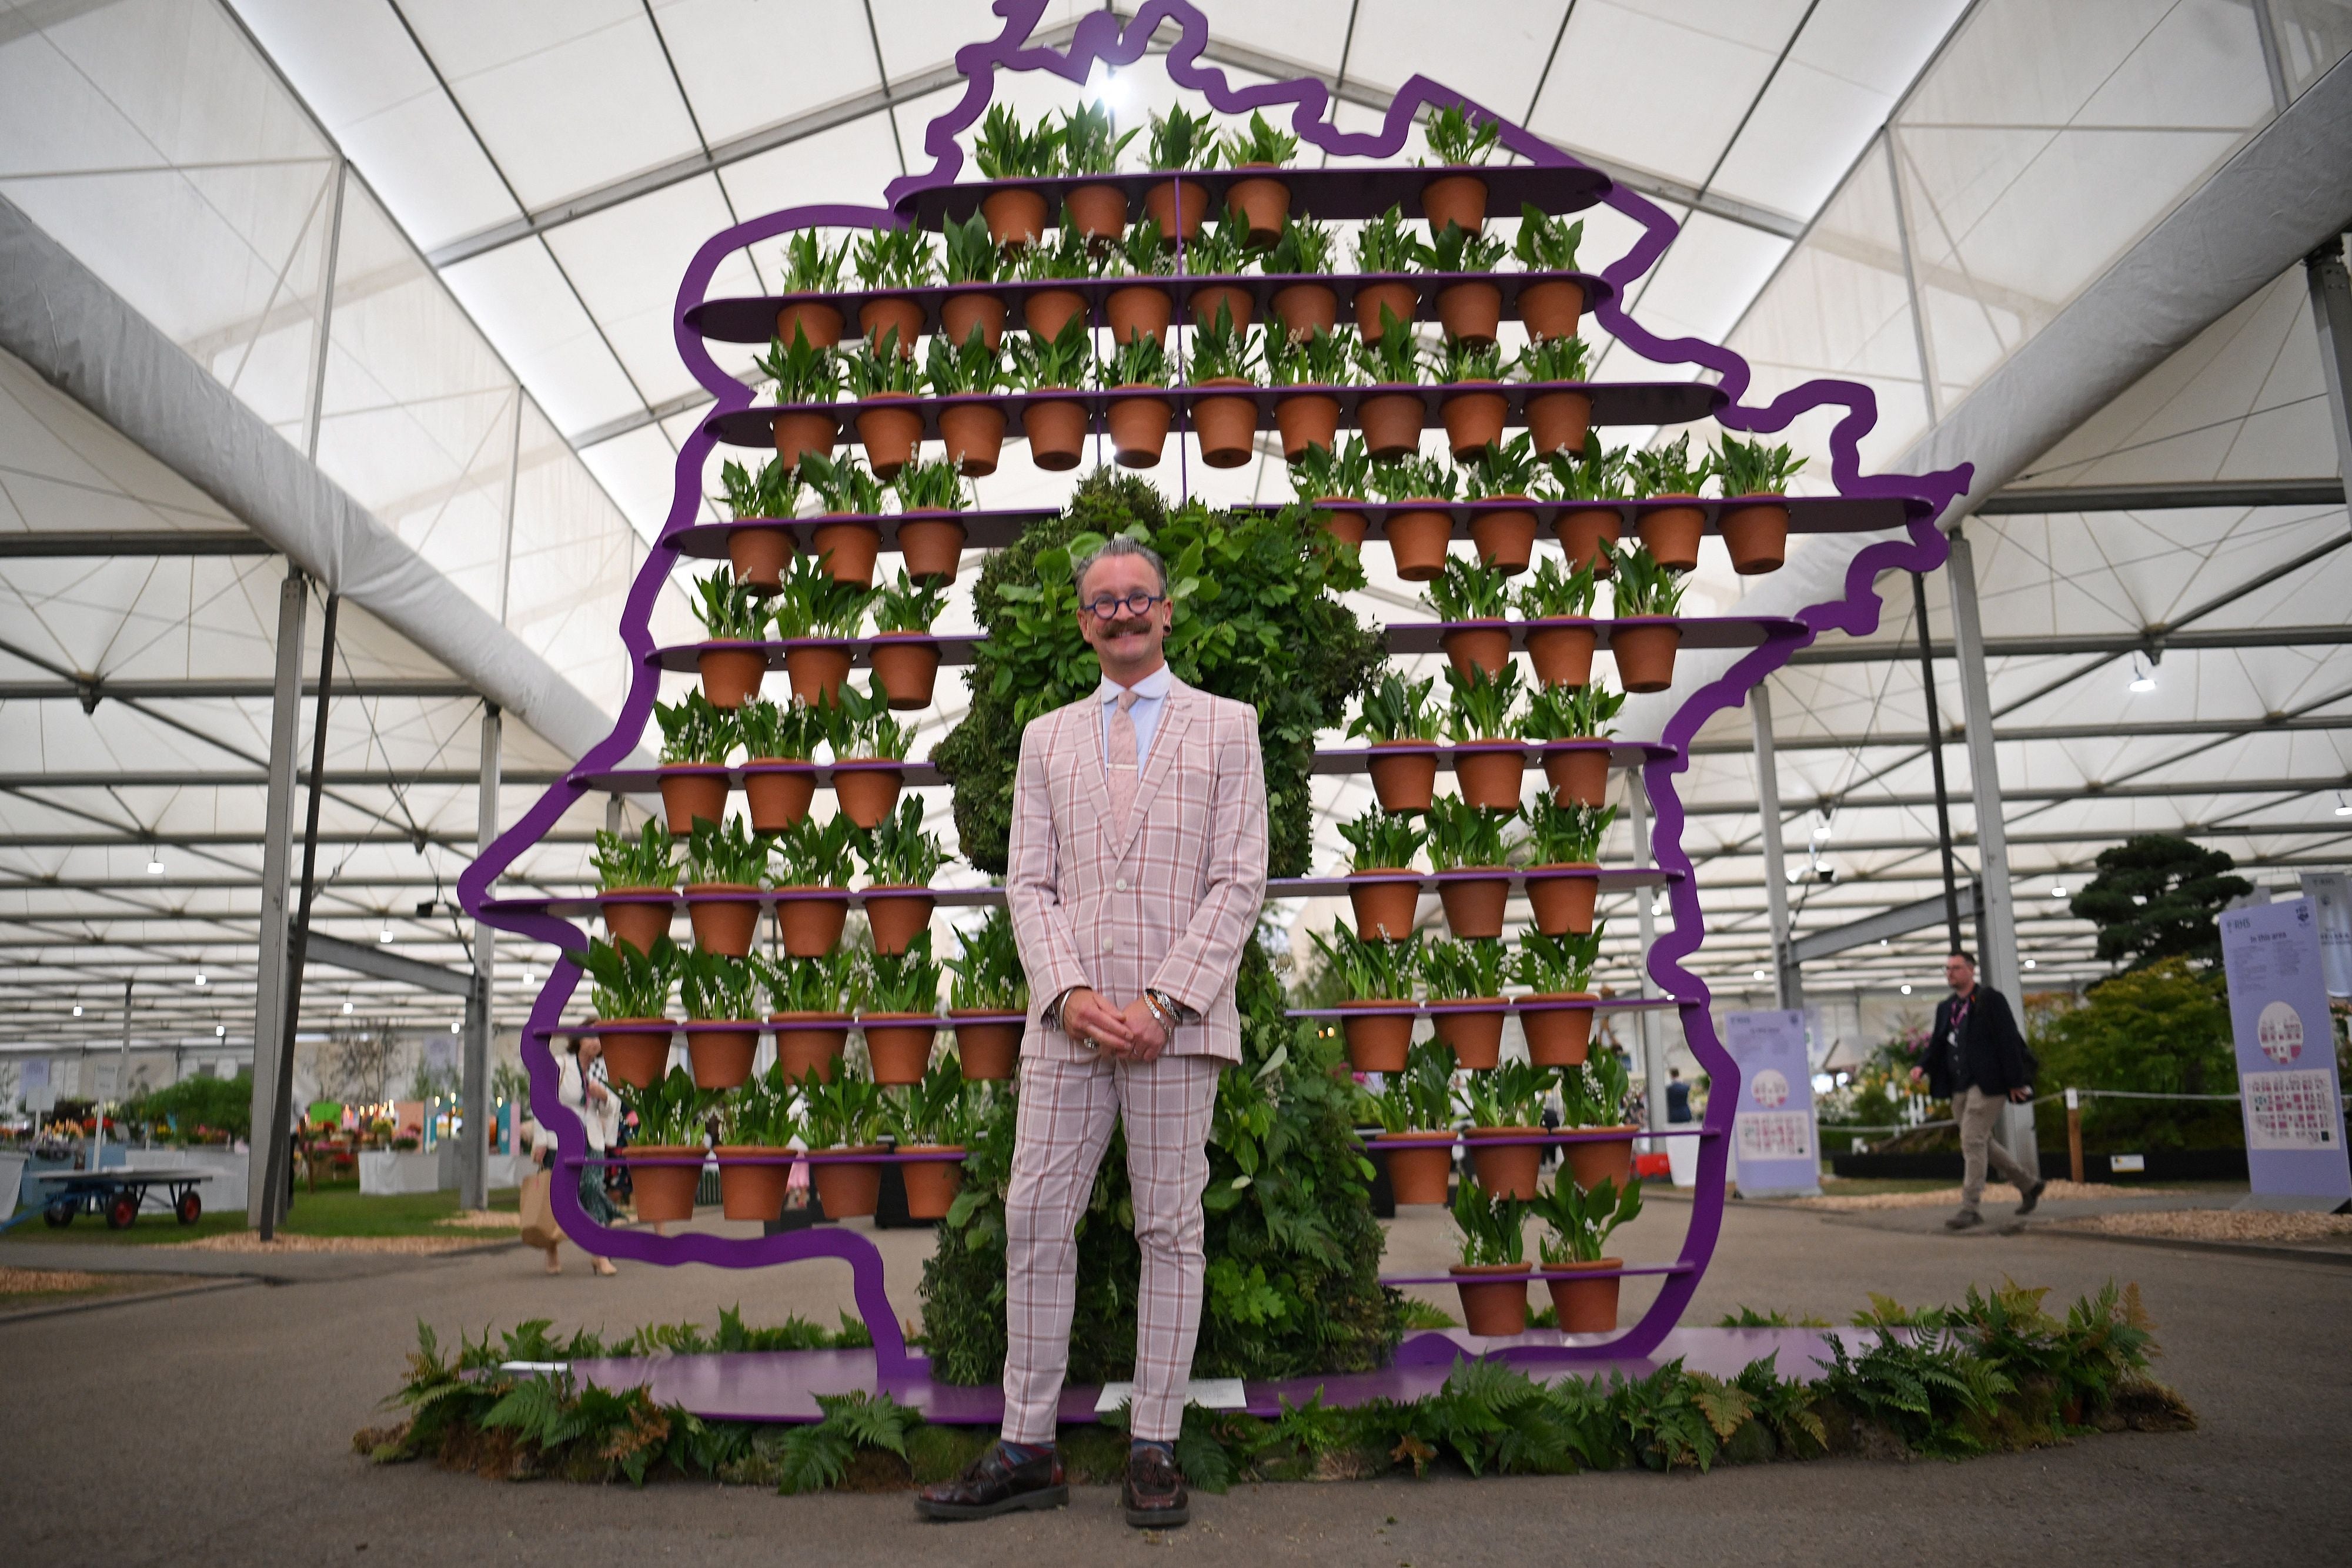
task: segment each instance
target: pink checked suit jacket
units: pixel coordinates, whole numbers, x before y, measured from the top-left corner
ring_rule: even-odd
[[[1244,944],[1251,938],[1263,903],[1268,851],[1267,807],[1255,710],[1171,680],[1124,835],[1112,823],[1104,765],[1103,706],[1095,695],[1032,720],[1024,730],[1010,830],[1006,889],[1014,932],[1032,991],[1024,1054],[1087,1060],[1094,1053],[1041,1021],[1042,1009],[1072,986],[1087,986],[1121,1009],[1155,987],[1201,1016],[1179,1029],[1167,1051],[1240,1061],[1240,1025],[1234,988]]]

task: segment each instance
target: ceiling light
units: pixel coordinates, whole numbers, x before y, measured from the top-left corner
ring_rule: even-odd
[[[2156,691],[2158,684],[2153,671],[2139,655],[2134,654],[2133,659],[2134,677],[2129,685],[2129,690],[2135,693],[2145,693]]]
[[[1752,979],[1759,981],[1767,979],[1767,972],[1761,968],[1752,971]]]
[[[217,1038],[225,1039],[226,1033],[226,1028],[225,1024],[216,1024],[215,1029],[215,1034]]]
[[[1878,940],[1878,946],[1883,948],[1890,946],[1890,938],[1883,937]]]
[[[348,1016],[353,1013],[353,1004],[347,998],[341,1003],[341,1011],[343,1015]]]
[[[453,1021],[450,1026],[450,1032],[454,1035],[461,1033],[462,1025],[460,1021]]]
[[[159,876],[165,874],[165,868],[160,858],[159,851],[151,849],[151,857],[145,870],[149,875]]]
[[[2336,791],[2336,803],[2333,814],[2337,817],[2352,817],[2352,800],[2347,800],[2345,791],[2340,790]]]
[[[394,941],[394,936],[391,920],[387,915],[379,936],[380,944],[389,944]]]
[[[1900,986],[1900,994],[1906,996],[1912,994],[1912,985],[1906,983]]]
[[[194,976],[194,984],[200,988],[207,985],[206,976],[199,969]]]
[[[2028,957],[2023,960],[2023,967],[2030,970],[2036,967],[2036,962],[2033,958]]]
[[[2049,895],[2052,899],[2064,899],[2068,897],[2067,890],[2063,883],[2053,882],[2051,886]]]
[[[78,1002],[73,1005],[72,1011],[72,1017],[79,1018],[83,1016],[84,1009],[82,1005]]]
[[[527,964],[523,967],[522,975],[522,983],[526,988],[534,987],[537,983],[535,966]]]

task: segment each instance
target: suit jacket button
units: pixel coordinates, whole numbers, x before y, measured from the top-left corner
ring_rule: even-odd
[[[1106,936],[1103,943],[1103,950],[1107,953],[1116,952],[1116,938],[1111,936]]]
[[[1115,884],[1117,891],[1124,892],[1129,890],[1129,884],[1128,879],[1121,877],[1117,880]]]

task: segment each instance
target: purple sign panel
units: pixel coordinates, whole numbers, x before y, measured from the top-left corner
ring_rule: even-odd
[[[1726,1017],[1727,1050],[1740,1070],[1734,1130],[1739,1192],[1752,1197],[1819,1195],[1820,1187],[1819,1147],[1814,1121],[1805,1017],[1801,1009],[1728,1013]]]
[[[2348,1164],[2333,1027],[2323,975],[2319,914],[2308,897],[2225,912],[2219,917],[2241,1089],[2252,1189],[2256,1195],[2352,1199],[2352,1164]]]

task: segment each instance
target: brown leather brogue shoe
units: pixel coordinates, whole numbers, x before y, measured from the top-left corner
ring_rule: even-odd
[[[982,1519],[1016,1511],[1053,1509],[1067,1505],[1070,1497],[1057,1450],[1050,1450],[1029,1460],[1015,1462],[1001,1442],[992,1446],[953,1480],[936,1484],[919,1490],[916,1501],[919,1516],[948,1521]]]
[[[1131,1449],[1123,1487],[1122,1504],[1128,1523],[1140,1529],[1161,1529],[1182,1525],[1189,1521],[1189,1495],[1169,1452],[1156,1446],[1145,1443]]]

